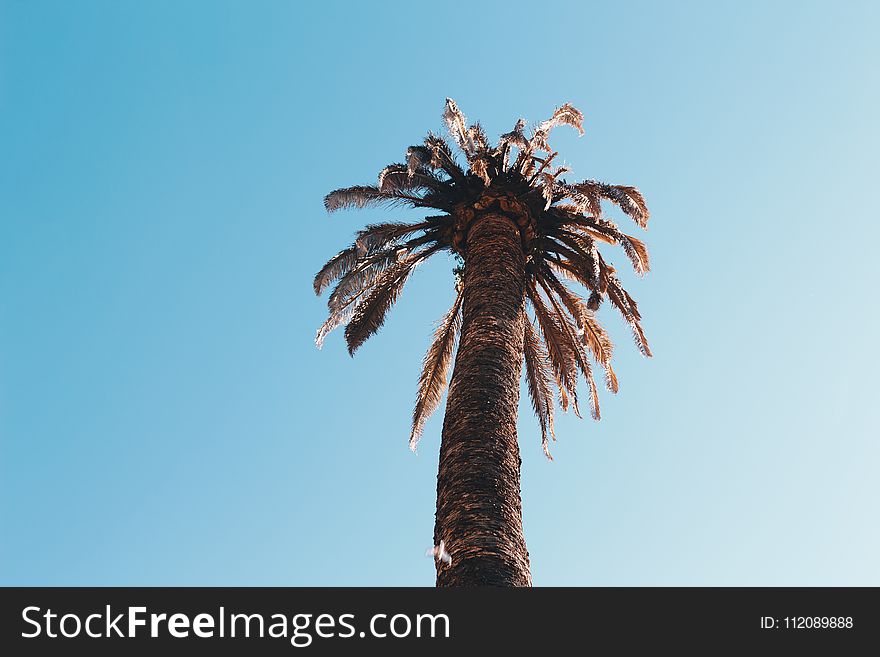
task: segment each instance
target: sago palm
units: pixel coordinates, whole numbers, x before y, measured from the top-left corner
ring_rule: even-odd
[[[602,213],[602,201],[608,200],[645,229],[649,212],[638,189],[590,180],[570,184],[563,177],[568,168],[554,165],[557,155],[546,141],[553,127],[566,124],[583,133],[581,112],[567,103],[527,134],[523,118],[493,146],[478,123],[469,126],[454,101],[448,98],[443,116],[451,138],[466,157],[466,167],[459,164],[447,140],[429,133],[423,143],[407,149],[405,162],[390,164],[379,173],[377,185],[337,189],[324,198],[327,211],[386,204],[429,209],[433,213],[413,223],[379,223],[359,231],[353,244],[330,259],[315,277],[314,288],[318,295],[335,283],[328,302],[329,316],[316,335],[319,348],[332,329],[345,324],[345,338],[351,355],[379,328],[417,265],[445,249],[459,256],[463,265],[455,269],[457,297],[435,332],[418,385],[410,444],[414,450],[428,416],[437,408],[447,384],[447,373],[458,341],[442,433],[440,452],[434,544],[444,542],[453,562],[437,561],[437,586],[476,585],[530,586],[529,560],[522,529],[519,454],[516,425],[522,365],[546,455],[554,432],[554,389],[561,407],[578,413],[578,378],[586,379],[591,416],[600,418],[594,363],[603,368],[605,386],[614,393],[619,387],[611,364],[612,342],[594,314],[605,298],[625,318],[643,355],[651,356],[635,302],[597,247],[600,242],[620,246],[639,275],[649,271],[648,254],[643,242],[624,233]],[[570,281],[586,289],[585,299],[569,287]]]

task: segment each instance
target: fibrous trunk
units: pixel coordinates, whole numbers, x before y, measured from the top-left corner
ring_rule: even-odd
[[[437,586],[493,585],[498,586],[531,586],[529,561],[523,534],[520,489],[520,460],[516,429],[523,350],[523,313],[525,282],[525,257],[518,227],[510,218],[492,213],[475,219],[468,232],[465,262],[461,336],[449,390],[440,451],[434,544],[442,540],[453,559],[452,565],[437,563]]]

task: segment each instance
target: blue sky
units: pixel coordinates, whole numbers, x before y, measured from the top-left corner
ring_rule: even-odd
[[[604,395],[601,423],[560,415],[552,464],[542,457],[538,427],[523,400],[520,423],[525,527],[536,585],[880,585],[880,536],[876,386],[878,313],[875,259],[878,88],[877,4],[868,3],[533,3],[34,2],[0,1],[0,584],[42,585],[431,585],[434,571],[424,552],[431,542],[441,412],[429,422],[417,456],[405,446],[419,366],[433,327],[452,299],[452,261],[444,255],[418,271],[383,330],[351,360],[336,333],[319,353],[312,341],[325,306],[311,291],[312,274],[365,223],[416,216],[380,210],[324,214],[321,197],[332,188],[367,182],[431,129],[437,132],[446,95],[496,137],[522,116],[538,122],[567,100],[586,114],[586,137],[560,128],[552,141],[577,176],[640,186],[653,212],[647,241],[654,269],[644,280],[624,275],[640,305],[655,358],[640,358],[618,316],[602,314],[616,341],[620,395]]]

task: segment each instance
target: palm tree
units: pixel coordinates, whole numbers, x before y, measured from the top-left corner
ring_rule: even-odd
[[[577,390],[579,375],[587,381],[591,416],[599,420],[599,404],[591,360],[603,368],[606,387],[616,393],[619,385],[611,365],[612,342],[594,314],[606,297],[629,325],[641,354],[651,356],[637,306],[597,247],[599,242],[620,245],[639,275],[649,271],[648,254],[643,242],[624,233],[602,213],[602,201],[607,199],[644,229],[650,214],[638,189],[590,180],[571,184],[560,177],[569,169],[553,165],[557,154],[546,141],[553,127],[566,124],[583,133],[581,112],[567,103],[525,136],[526,121],[522,119],[492,147],[478,122],[469,126],[454,101],[448,98],[443,116],[452,139],[465,156],[468,168],[459,165],[447,140],[429,133],[423,144],[408,148],[405,163],[390,164],[381,171],[376,185],[350,187],[330,192],[323,201],[328,212],[373,205],[408,206],[438,212],[413,223],[378,223],[360,230],[353,244],[330,259],[313,280],[317,295],[336,282],[328,300],[329,316],[315,337],[319,348],[330,331],[345,323],[345,336],[351,356],[379,328],[415,268],[432,255],[448,249],[463,263],[455,269],[457,297],[435,332],[418,385],[409,446],[415,449],[425,422],[441,401],[457,338],[458,346],[448,394],[440,452],[434,544],[444,543],[453,563],[437,560],[437,586],[486,585],[531,586],[529,560],[522,529],[519,452],[516,425],[523,360],[529,394],[540,425],[543,451],[550,459],[549,442],[554,439],[554,388],[563,411],[571,407],[580,418]],[[562,281],[578,283],[590,292],[586,301]]]

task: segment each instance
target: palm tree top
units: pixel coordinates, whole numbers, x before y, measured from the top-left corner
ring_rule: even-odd
[[[565,124],[583,134],[583,114],[567,103],[526,134],[526,121],[521,119],[492,146],[479,123],[469,124],[453,99],[447,98],[443,115],[450,137],[466,158],[466,167],[460,166],[447,139],[430,133],[421,144],[407,148],[405,162],[389,164],[379,173],[377,185],[363,185],[334,190],[323,199],[327,212],[376,205],[401,205],[439,212],[412,223],[389,222],[369,225],[357,233],[354,243],[330,259],[314,278],[314,291],[319,295],[335,283],[328,300],[329,315],[315,337],[319,349],[329,332],[345,323],[345,336],[351,356],[381,325],[417,264],[445,249],[459,255],[467,265],[468,228],[483,215],[496,214],[508,217],[518,226],[527,263],[526,296],[538,326],[525,317],[524,356],[529,393],[542,430],[542,446],[549,459],[549,438],[553,438],[554,387],[562,410],[571,406],[578,416],[577,382],[582,375],[588,384],[591,415],[599,420],[599,402],[590,360],[604,368],[606,388],[616,393],[619,385],[611,364],[612,342],[594,314],[606,297],[629,325],[641,354],[651,356],[636,302],[623,287],[614,267],[599,252],[598,243],[620,245],[639,276],[649,271],[648,251],[642,241],[624,233],[603,213],[602,200],[611,202],[642,228],[646,228],[650,212],[637,188],[589,180],[569,184],[563,176],[570,169],[553,164],[558,155],[547,142],[552,129]],[[426,419],[440,403],[459,328],[463,289],[457,282],[457,299],[438,327],[420,378],[410,443],[414,450]],[[590,293],[586,301],[562,280],[583,286]]]

